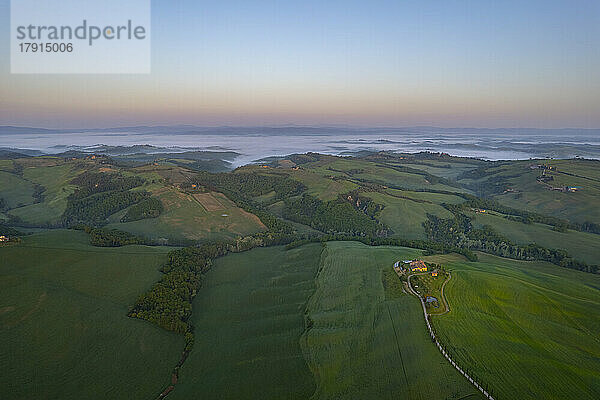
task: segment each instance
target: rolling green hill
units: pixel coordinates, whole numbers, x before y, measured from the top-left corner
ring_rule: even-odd
[[[499,399],[597,399],[600,395],[600,276],[563,269],[547,263],[521,262],[480,254],[480,262],[468,263],[455,256],[434,256],[428,259],[445,264],[452,272],[452,278],[446,287],[446,295],[452,311],[446,315],[433,317],[433,323],[442,341],[461,364],[466,365],[479,378],[491,386]]]
[[[213,174],[186,167],[190,160],[152,162],[134,167],[103,156],[82,158],[32,157],[0,162],[1,225],[10,236],[19,236],[18,229],[36,233],[0,244],[0,344],[1,387],[9,389],[9,398],[153,398],[168,385],[184,345],[184,337],[158,328],[172,329],[167,322],[175,320],[192,350],[181,368],[172,398],[243,399],[476,399],[482,396],[442,357],[427,334],[419,301],[404,292],[404,285],[390,268],[395,261],[455,250],[476,261],[475,249],[519,259],[548,260],[556,264],[516,261],[478,253],[479,262],[467,262],[452,253],[426,256],[453,272],[445,290],[451,312],[432,318],[438,335],[461,364],[502,399],[590,399],[600,397],[600,274],[600,235],[592,233],[600,227],[582,222],[600,222],[600,163],[587,160],[563,160],[486,162],[433,153],[401,154],[364,152],[354,157],[335,157],[311,153],[271,159],[227,173]],[[58,229],[43,231],[47,227],[79,226],[104,238],[95,244],[154,243],[195,246],[169,254],[169,264],[159,272],[168,257],[164,247],[128,246],[113,248],[92,247],[85,232]],[[404,244],[425,250],[386,246],[368,246],[359,242],[374,244]],[[552,186],[579,186],[577,191],[548,190]],[[134,303],[138,319],[126,318]]]
[[[152,399],[168,380],[170,372],[183,348],[183,338],[138,320],[126,317],[128,310],[138,296],[159,278],[158,266],[166,259],[166,249],[131,246],[116,249],[99,249],[87,244],[87,235],[81,232],[59,230],[26,237],[21,245],[0,247],[0,368],[0,383],[3,399]]]
[[[175,399],[187,399],[195,397],[206,399],[254,399],[258,398],[279,399],[308,399],[313,392],[315,384],[300,347],[300,338],[304,329],[304,308],[308,299],[315,289],[315,276],[319,263],[321,245],[313,244],[285,252],[281,247],[251,250],[245,253],[233,254],[217,260],[214,269],[207,274],[204,284],[194,302],[193,322],[198,332],[195,347],[181,371],[179,383],[171,396]]]
[[[126,213],[126,209],[117,213],[109,218],[108,228],[115,228],[153,239],[164,238],[176,242],[183,239],[198,241],[199,240],[224,240],[259,232],[265,230],[264,226],[257,217],[241,209],[223,195],[219,193],[213,194],[207,193],[189,194],[172,187],[162,188],[155,191],[155,195],[162,203],[165,210],[159,217],[129,222],[119,222]]]
[[[442,218],[451,218],[452,214],[440,205],[430,203],[419,200],[412,200],[407,197],[397,197],[381,193],[373,192],[363,194],[372,199],[378,204],[382,204],[386,207],[381,211],[377,217],[381,222],[392,228],[394,232],[394,236],[410,239],[425,239],[426,235],[422,224],[427,220],[427,214],[432,214]]]
[[[588,221],[600,224],[600,208],[597,203],[600,196],[600,179],[597,172],[600,168],[600,161],[594,160],[573,159],[571,160],[544,160],[510,161],[499,163],[495,163],[488,167],[463,176],[459,181],[467,185],[481,195],[490,195],[503,204],[514,208],[523,209],[568,219],[573,222],[582,223]],[[538,165],[553,167],[543,172],[553,179],[544,184],[535,180],[543,173],[542,169],[532,167]],[[573,193],[554,190],[550,187],[561,188],[566,186],[579,187],[578,191]]]
[[[550,248],[563,249],[569,252],[572,257],[586,262],[590,264],[597,264],[600,260],[600,235],[570,230],[563,232],[557,232],[547,225],[537,223],[529,224],[525,224],[504,218],[501,213],[487,212],[485,214],[479,213],[471,213],[475,218],[475,223],[483,225],[491,225],[496,231],[518,244],[536,243],[542,246]]]
[[[317,281],[317,289],[310,299],[307,308],[310,328],[303,337],[302,344],[311,369],[317,382],[317,389],[311,399],[396,399],[400,395],[406,399],[480,399],[475,388],[470,384],[447,362],[432,343],[427,331],[419,301],[414,297],[400,293],[387,300],[382,278],[382,271],[391,269],[394,262],[400,259],[416,257],[420,252],[412,249],[393,247],[370,247],[356,242],[329,242],[321,259],[321,265]]]
[[[33,197],[35,190],[34,184],[12,173],[0,171],[0,197],[3,201],[3,207],[7,209],[25,206],[31,204],[36,200]]]
[[[23,172],[24,178],[31,182],[38,184],[44,189],[42,193],[43,201],[22,207],[10,210],[9,214],[18,218],[27,224],[36,225],[51,225],[59,223],[61,217],[67,206],[67,197],[75,190],[75,186],[69,183],[77,174],[71,165],[65,164],[60,165],[44,166],[43,165],[26,167]]]

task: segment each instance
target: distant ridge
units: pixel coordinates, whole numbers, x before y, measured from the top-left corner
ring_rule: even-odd
[[[239,135],[317,135],[352,134],[400,134],[404,133],[419,134],[509,134],[532,135],[555,135],[600,134],[600,129],[566,128],[554,129],[532,128],[449,128],[426,126],[388,127],[325,126],[310,125],[244,126],[221,126],[211,127],[188,125],[142,126],[115,127],[109,128],[53,129],[33,127],[7,126],[0,126],[0,134],[41,134],[80,133],[85,132],[94,133],[125,132],[143,134],[178,134],[183,135],[206,134]]]

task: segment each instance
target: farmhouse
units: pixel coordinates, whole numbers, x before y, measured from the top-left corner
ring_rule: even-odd
[[[427,266],[424,261],[420,260],[414,260],[409,263],[411,272],[427,272]]]

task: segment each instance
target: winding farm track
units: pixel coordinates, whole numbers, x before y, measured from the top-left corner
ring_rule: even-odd
[[[419,274],[415,274],[409,275],[407,279],[409,291],[418,298],[421,303],[427,328],[430,335],[433,341],[447,361],[484,395],[489,400],[495,400],[489,392],[480,384],[470,376],[452,359],[451,355],[447,353],[443,346],[439,342],[431,326],[428,313],[423,299],[412,287],[410,280],[411,277],[417,275],[425,275],[428,273],[421,273]],[[448,277],[444,282],[442,286],[441,293],[442,298],[445,305],[447,307],[445,312],[441,314],[434,314],[437,315],[442,315],[450,311],[448,304],[443,293],[443,289],[450,278],[450,272]]]
[[[444,291],[446,284],[450,281],[451,277],[451,273],[449,272],[448,271],[448,276],[441,286],[441,297],[445,307],[445,311],[442,313],[436,315],[443,315],[451,311],[450,310],[449,304],[446,298]]]
[[[431,315],[441,316],[451,311],[450,310],[449,304],[444,293],[445,286],[447,283],[451,278],[451,274],[452,273],[448,272],[448,276],[441,286],[441,298],[445,308],[445,312],[432,314]],[[426,275],[429,273],[416,273],[418,274],[413,274],[409,275],[407,280],[408,280],[409,285],[408,285],[411,292],[418,297],[420,297],[417,292],[413,289],[412,290],[412,286],[410,283],[410,278],[413,276],[419,276]]]

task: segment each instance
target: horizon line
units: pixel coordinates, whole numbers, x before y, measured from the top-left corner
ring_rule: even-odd
[[[254,125],[250,124],[236,125],[227,124],[209,125],[183,124],[145,124],[142,123],[134,125],[114,126],[104,126],[67,128],[59,127],[39,126],[8,124],[0,125],[0,130],[8,128],[27,129],[35,129],[53,131],[84,131],[137,128],[188,128],[207,129],[230,128],[238,129],[249,128],[316,128],[359,129],[454,129],[477,130],[525,130],[548,131],[575,130],[586,131],[599,131],[600,127],[592,128],[582,128],[569,126],[556,128],[543,128],[527,126],[493,127],[461,126],[412,125],[384,125],[334,124],[300,124],[294,123],[272,124],[258,124]]]

